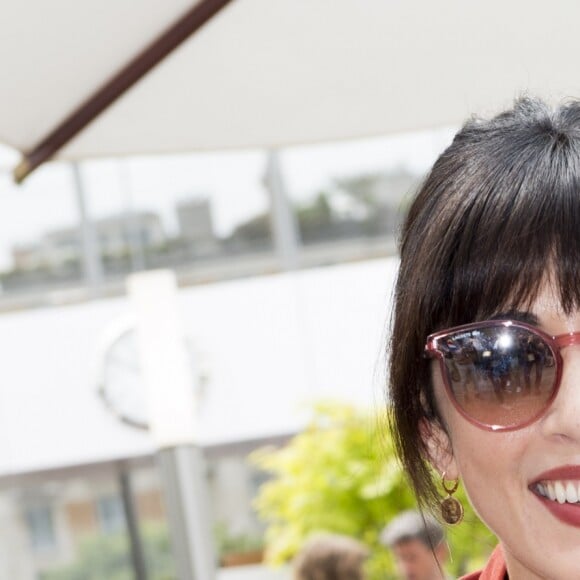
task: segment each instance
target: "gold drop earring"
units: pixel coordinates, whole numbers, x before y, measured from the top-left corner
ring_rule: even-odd
[[[464,514],[464,509],[460,501],[452,495],[457,491],[459,484],[459,478],[453,480],[449,480],[450,486],[445,478],[446,474],[445,471],[442,476],[442,486],[447,495],[440,503],[442,519],[449,525],[454,525],[458,524],[462,521]]]

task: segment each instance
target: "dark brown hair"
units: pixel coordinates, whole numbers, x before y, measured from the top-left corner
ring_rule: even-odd
[[[580,102],[569,102],[554,110],[538,99],[524,98],[517,101],[514,107],[490,120],[472,119],[457,133],[452,143],[435,163],[412,204],[402,231],[400,251],[401,261],[396,289],[389,357],[389,395],[395,444],[420,503],[431,503],[437,496],[419,426],[423,419],[437,422],[445,428],[434,403],[429,362],[423,355],[426,337],[437,330],[490,317],[500,312],[531,304],[547,274],[558,289],[563,310],[568,312],[580,305]]]

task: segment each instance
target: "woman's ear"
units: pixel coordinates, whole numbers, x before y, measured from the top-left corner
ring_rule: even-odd
[[[458,479],[459,475],[458,467],[454,457],[453,450],[449,436],[443,427],[439,422],[425,419],[421,419],[419,426],[419,431],[426,451],[428,455],[428,459],[431,464],[441,475],[445,474],[445,478],[448,480]]]

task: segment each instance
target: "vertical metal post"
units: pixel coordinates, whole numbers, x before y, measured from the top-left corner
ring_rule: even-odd
[[[136,217],[133,200],[132,182],[130,173],[125,161],[119,161],[119,179],[122,191],[124,202],[125,227],[127,238],[132,272],[145,270],[145,257],[142,238],[139,224]]]
[[[157,448],[168,511],[171,540],[175,556],[179,580],[215,580],[215,556],[206,477],[203,456],[196,444],[198,440],[195,385],[197,378],[187,348],[178,307],[176,278],[173,272],[166,270],[136,273],[129,277],[127,285],[136,316],[137,340],[147,393],[150,431]]]
[[[281,170],[278,150],[269,150],[264,181],[270,197],[270,214],[272,234],[275,248],[280,260],[282,270],[295,270],[299,265],[299,258],[300,236],[297,220],[289,201]]]
[[[134,573],[135,580],[147,580],[147,570],[144,550],[139,530],[138,516],[135,508],[129,469],[126,465],[122,465],[119,471],[118,478],[126,524],[129,540],[131,560]]]
[[[164,487],[166,504],[171,527],[171,543],[179,580],[215,580],[216,559],[209,508],[205,463],[201,449],[194,445],[181,445],[173,448],[162,449],[157,454]]]
[[[103,273],[99,245],[95,230],[94,225],[88,214],[86,199],[86,189],[80,167],[78,163],[72,163],[71,168],[72,176],[79,210],[82,264],[84,270],[85,282],[90,293],[94,295],[98,294],[103,281]]]

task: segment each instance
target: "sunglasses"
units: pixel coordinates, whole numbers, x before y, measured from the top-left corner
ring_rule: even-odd
[[[498,431],[508,431],[523,428],[541,417],[556,397],[561,381],[563,362],[560,351],[564,347],[580,343],[580,332],[552,336],[529,324],[511,320],[491,320],[459,326],[432,334],[427,339],[425,350],[426,356],[439,359],[441,373],[447,394],[459,413],[472,423],[485,430]]]

